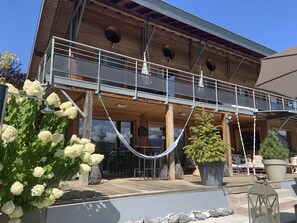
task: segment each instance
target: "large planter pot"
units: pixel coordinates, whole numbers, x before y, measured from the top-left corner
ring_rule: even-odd
[[[262,161],[264,165],[266,173],[268,177],[268,180],[273,181],[281,181],[285,180],[287,165],[287,160],[269,159],[263,159]]]
[[[42,209],[35,211],[24,213],[23,217],[21,222],[24,223],[46,223],[47,221],[47,208],[43,208],[45,209]],[[2,215],[0,215],[0,222],[3,223],[8,223],[9,221],[9,217],[2,213]]]
[[[208,186],[221,186],[223,182],[223,176],[225,163],[223,162],[206,162],[204,163],[198,163],[198,166],[201,178],[202,184]]]

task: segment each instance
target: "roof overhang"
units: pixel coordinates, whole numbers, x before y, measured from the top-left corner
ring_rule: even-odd
[[[174,30],[201,41],[211,42],[217,44],[226,50],[230,49],[248,57],[256,59],[257,61],[261,58],[268,56],[277,52],[225,29],[186,12],[163,1],[159,0],[133,0],[129,1],[125,0],[92,0],[100,3],[105,4],[118,10],[133,14],[140,18],[150,18],[150,20],[170,29]],[[42,6],[35,38],[34,44],[31,55],[31,60],[28,71],[29,77],[35,77],[37,73],[38,67],[41,57],[50,41],[52,35],[64,37],[66,32],[69,27],[69,17],[71,17],[72,8],[75,4],[77,0],[43,0]]]

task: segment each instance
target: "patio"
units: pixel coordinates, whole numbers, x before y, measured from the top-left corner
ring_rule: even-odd
[[[107,182],[96,185],[81,186],[78,180],[65,182],[69,185],[67,191],[61,199],[56,203],[57,205],[64,204],[81,202],[105,200],[135,196],[145,195],[160,194],[186,192],[193,191],[197,192],[212,191],[218,190],[218,187],[207,186],[203,186],[199,177],[191,175],[185,175],[182,180],[164,180],[154,179],[132,178],[119,178],[108,180]],[[232,177],[224,177],[224,184],[221,188],[229,194],[234,193],[240,193],[247,192],[248,188],[253,184],[253,175],[238,174]],[[297,174],[286,174],[286,181],[293,181]],[[278,182],[272,182],[277,189],[281,186]]]

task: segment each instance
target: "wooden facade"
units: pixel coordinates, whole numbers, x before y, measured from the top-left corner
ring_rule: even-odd
[[[131,70],[135,69],[128,66],[128,57],[143,60],[143,55],[146,48],[147,60],[152,63],[172,68],[186,72],[198,74],[202,71],[204,76],[245,87],[253,88],[258,76],[260,68],[260,59],[273,53],[273,51],[234,34],[234,42],[199,29],[188,24],[180,25],[181,21],[157,11],[146,5],[142,5],[134,1],[85,0],[87,1],[59,0],[51,1],[45,0],[42,9],[29,71],[29,78],[36,78],[38,74],[38,66],[50,42],[52,35],[66,39],[72,38],[76,42],[115,53],[128,56],[121,59],[121,66]],[[138,128],[143,125],[148,131],[152,127],[157,127],[162,131],[161,141],[163,150],[174,141],[174,129],[183,127],[192,107],[176,103],[167,103],[150,98],[135,98],[115,92],[107,92],[101,91],[102,96],[110,115],[114,121],[129,122],[131,127],[131,145],[150,146],[149,135],[139,137]],[[97,120],[107,120],[103,107],[94,93],[91,101],[90,90],[83,90],[78,87],[72,87],[60,85],[55,86],[64,88],[70,96],[87,115],[83,123],[83,136],[92,138],[90,116]],[[242,153],[242,148],[235,116],[236,110],[234,112],[204,108],[208,111],[215,113],[215,123],[222,126],[222,137],[232,145],[235,153]],[[282,120],[269,121],[264,120],[257,120],[257,136],[259,141],[263,140],[267,133],[268,129],[275,128],[281,125]],[[249,142],[253,126],[253,113],[249,114],[239,114],[242,131]],[[297,147],[297,135],[294,122],[289,122],[284,129],[289,136],[289,143],[293,153]],[[112,28],[120,37],[119,42],[113,44],[106,38],[106,28]],[[173,153],[169,159],[170,169],[170,178],[174,179],[173,167],[174,163]],[[166,75],[165,70],[159,69],[151,70],[151,76]],[[237,38],[259,48],[258,52],[251,47],[235,42]],[[80,122],[78,118],[72,126],[73,133],[78,133]],[[150,3],[170,8],[172,7],[161,1],[155,0]],[[165,46],[175,55],[169,58],[164,55]],[[215,71],[210,71],[206,63],[209,59],[215,66]],[[201,106],[196,109],[195,113],[201,112],[206,102],[202,101]],[[227,124],[226,119],[227,114],[232,115],[233,121]],[[190,133],[187,127],[184,138],[186,143]],[[74,22],[74,15],[77,9],[81,11]],[[178,81],[177,75],[175,81],[192,82],[191,78]],[[116,140],[114,149],[119,149],[120,145]],[[227,158],[231,164],[231,152],[229,151]],[[222,33],[233,34],[219,27]],[[247,153],[252,154],[251,147],[247,147]],[[194,125],[193,116],[188,126]],[[75,54],[69,51],[69,58]],[[84,101],[84,93],[89,101]],[[195,29],[198,34],[193,35]],[[77,31],[77,35],[70,33]],[[82,59],[88,58],[85,54]],[[189,161],[183,164],[188,165]],[[93,57],[89,60],[94,61]]]

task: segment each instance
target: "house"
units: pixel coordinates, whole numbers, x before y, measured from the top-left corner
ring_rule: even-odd
[[[99,93],[113,122],[129,144],[143,153],[154,155],[161,152],[171,145],[182,130],[193,106],[195,114],[204,110],[215,114],[215,123],[222,126],[222,138],[230,142],[236,153],[242,153],[241,132],[246,153],[252,155],[255,141],[256,150],[269,129],[278,129],[282,127],[281,136],[292,151],[297,147],[297,135],[294,125],[294,120],[279,116],[285,114],[293,114],[296,109],[296,100],[272,93],[253,88],[260,70],[260,59],[276,52],[252,41],[181,10],[159,0],[43,0],[31,58],[28,79],[38,79],[48,85],[66,99],[70,99],[81,109],[80,118],[74,120],[69,129],[69,133],[76,133],[88,138],[97,143],[106,157],[102,170],[109,174],[145,174],[137,167],[161,166],[161,162],[153,163],[140,160],[126,149],[120,141],[107,117],[104,107],[98,98]],[[166,159],[169,166],[169,178],[175,179],[175,161],[179,160],[186,171],[189,164],[181,149],[189,136],[189,127],[193,122],[193,115],[180,141],[178,150]],[[230,150],[227,157],[229,165],[232,163]],[[255,111],[262,115],[254,119]],[[254,120],[256,124],[254,137]],[[271,112],[260,113],[267,110]]]

